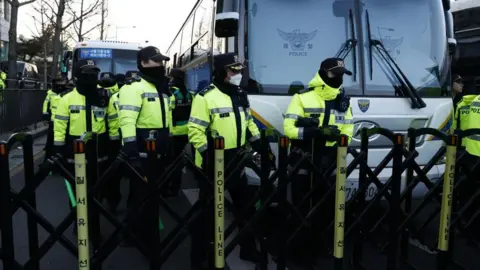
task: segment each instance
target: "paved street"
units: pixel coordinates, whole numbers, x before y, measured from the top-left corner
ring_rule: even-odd
[[[37,190],[37,210],[44,215],[46,219],[56,227],[69,211],[67,194],[64,184],[63,179],[57,176],[48,176]],[[107,258],[103,265],[104,269],[148,269],[148,264],[145,258],[134,248],[117,247],[115,251]],[[57,242],[41,261],[41,269],[52,270],[75,269],[77,263],[76,258]],[[28,259],[28,237],[26,225],[26,213],[20,209],[14,216],[15,240],[15,252],[16,258],[21,264]],[[197,199],[198,190],[191,174],[186,171],[183,181],[183,192],[179,198],[169,199],[169,204],[173,206],[177,213],[184,214]],[[465,245],[463,240],[459,240],[454,253],[455,259],[467,267],[466,269],[480,269],[480,261],[478,257],[478,251]],[[189,239],[187,238],[172,255],[163,269],[176,269],[185,270],[189,269]],[[23,158],[20,148],[12,150],[10,158],[11,162],[11,182],[14,190],[18,191],[24,186],[23,167],[19,161]],[[410,261],[419,269],[433,269],[436,265],[436,255],[425,253],[413,243],[410,246]],[[376,270],[385,269],[385,256],[380,254],[371,244],[365,244],[364,252],[365,264],[369,269]],[[255,269],[255,265],[238,260],[238,248],[227,259],[229,269],[240,270]],[[434,248],[438,227],[436,219],[424,234],[427,239],[427,245]],[[45,140],[45,136],[35,141],[34,148],[36,166],[44,159],[42,150]],[[161,214],[165,227],[161,234],[165,236],[176,225],[174,220],[163,210]],[[102,218],[102,235],[107,238],[112,232],[112,228],[106,220]],[[331,269],[331,259],[323,259],[318,262],[320,269]],[[125,200],[129,191],[127,181],[122,181],[122,193]],[[48,234],[39,225],[40,243],[46,240]],[[76,242],[71,227],[65,233],[66,237],[74,243]],[[125,201],[123,199],[118,216],[121,220],[125,215]],[[347,240],[346,258],[349,259],[351,244]],[[232,217],[228,214],[226,224],[231,223]],[[268,269],[276,269],[275,264],[271,263]],[[431,211],[435,207],[429,206],[425,211]],[[299,269],[292,265],[290,269]],[[426,218],[427,214],[420,215]]]

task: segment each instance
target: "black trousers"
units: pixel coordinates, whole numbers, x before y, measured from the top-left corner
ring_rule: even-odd
[[[475,167],[476,163],[480,161],[480,157],[474,156],[466,152],[464,157],[461,161],[460,170],[464,170],[464,168],[468,168],[469,173],[468,177],[464,183],[460,184],[459,189],[458,196],[458,200],[459,204],[456,209],[459,209],[471,199],[474,195],[480,188],[480,180],[478,176],[480,172],[480,164]],[[480,196],[477,196],[472,203],[463,214],[464,221],[469,221],[476,213],[480,208]],[[480,233],[478,233],[478,229],[480,225],[480,218],[478,217],[473,221],[469,227],[469,231],[475,232],[475,235],[480,236]]]
[[[130,184],[130,189],[127,204],[127,217],[124,222],[127,223],[135,222],[131,228],[131,232],[151,250],[154,250],[154,246],[160,244],[159,225],[159,203],[156,201],[149,198],[144,207],[140,209],[141,204],[145,202],[144,198],[150,190],[149,182],[154,181],[158,183],[160,177],[164,171],[163,159],[160,159],[153,170],[153,175],[154,179],[148,179],[149,183],[132,175],[129,176]],[[147,175],[150,175],[149,171],[153,168],[149,168],[147,159],[143,158],[141,159],[142,169]],[[140,216],[138,216],[140,210],[141,211]],[[157,193],[155,196],[159,196]]]
[[[303,216],[306,217],[316,204],[320,202],[327,192],[328,188],[327,184],[332,182],[335,178],[331,176],[324,178],[317,172],[312,173],[304,166],[292,180],[291,185],[291,194],[292,202]],[[291,250],[303,255],[310,256],[307,253],[315,250],[328,248],[333,242],[330,236],[334,234],[327,233],[325,237],[322,237],[321,232],[323,232],[334,217],[334,195],[324,201],[320,207],[310,214],[310,219],[312,222],[314,230],[308,232],[304,227],[292,243],[294,245]],[[320,152],[320,155],[315,155],[314,164],[325,172],[336,160],[336,148],[328,148]],[[289,231],[294,231],[301,223],[297,221],[289,224]],[[319,186],[308,201],[303,199],[315,186]],[[295,165],[298,159],[291,155],[291,165]]]
[[[50,157],[53,155],[53,150],[54,132],[54,125],[52,121],[49,121],[49,124],[47,132],[47,139],[45,147],[45,155],[44,159],[45,161]]]
[[[169,152],[167,160],[169,162],[173,162],[180,155],[184,153],[185,148],[188,143],[188,135],[183,135],[181,136],[174,136],[171,143]],[[174,194],[178,194],[180,190],[182,181],[183,170],[185,166],[179,166],[172,174],[167,185],[168,189]],[[167,164],[171,165],[172,163]]]
[[[103,191],[102,197],[106,199],[109,204],[113,207],[117,207],[121,200],[121,195],[120,188],[122,177],[123,179],[124,172],[121,165],[115,171],[112,176],[105,185]],[[109,160],[103,171],[100,171],[100,177],[104,173],[106,169],[112,165],[114,161],[120,150],[120,145],[117,147],[116,145],[115,149],[109,149]]]
[[[197,266],[208,260],[211,266],[214,251],[212,246],[214,229],[214,206],[213,200],[208,204],[203,206],[199,215],[192,223],[191,228],[192,243],[191,250],[191,260],[192,266]],[[235,208],[244,215],[235,215],[234,218],[240,221],[238,229],[242,228],[255,212],[254,206],[246,210],[248,204],[254,196],[255,192],[254,188],[248,186],[248,181],[245,172],[234,176],[232,179],[225,179],[232,202]],[[256,249],[256,245],[253,231],[251,228],[245,237],[240,243],[241,249]],[[199,200],[206,200],[211,198],[206,194],[213,194],[213,187],[208,187],[203,181],[199,181],[200,191]],[[212,188],[211,192],[208,192],[207,188]],[[229,226],[225,223],[225,229]],[[229,175],[227,171],[225,175]]]

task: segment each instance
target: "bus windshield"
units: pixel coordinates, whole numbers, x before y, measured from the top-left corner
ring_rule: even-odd
[[[137,70],[137,64],[136,60],[137,56],[137,51],[133,50],[110,49],[96,48],[80,48],[79,51],[79,59],[90,59],[95,61],[97,66],[101,69],[101,72],[111,72],[115,74],[121,73],[124,74],[128,71]]]
[[[432,89],[440,91],[440,87],[443,83],[441,77],[445,69],[447,52],[444,16],[440,0],[362,0],[360,10],[356,9],[355,0],[248,0],[248,58],[250,78],[259,83],[261,92],[271,94],[288,94],[290,86],[302,84],[306,87],[317,71],[323,59],[335,56],[348,39],[352,39],[352,23],[355,29],[357,68],[353,67],[353,52],[349,53],[345,59],[345,64],[348,69],[357,71],[357,76],[344,76],[344,88],[352,95],[395,95],[395,88],[399,82],[390,80],[392,72],[388,69],[388,65],[374,50],[370,53],[366,17],[367,10],[369,15],[371,38],[381,41],[391,56],[421,95],[428,95],[421,89]],[[360,76],[364,77],[364,88],[361,83]],[[354,14],[353,23],[350,17],[350,13]],[[361,62],[361,53],[366,57]],[[372,57],[372,66],[370,67],[370,57]]]

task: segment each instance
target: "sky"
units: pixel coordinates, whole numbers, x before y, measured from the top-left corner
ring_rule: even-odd
[[[193,7],[197,0],[108,0],[109,11],[107,21],[110,26],[108,30],[108,39],[115,40],[115,36],[117,32],[119,41],[137,42],[143,44],[147,40],[149,45],[157,46],[162,52],[166,52],[170,44]],[[32,31],[35,32],[35,20],[31,17],[35,16],[39,17],[38,12],[34,10],[35,3],[30,5],[21,7],[19,11],[18,30],[18,35],[23,35],[27,37],[32,36]],[[92,27],[96,25],[101,21],[99,15],[92,18],[88,23]],[[92,32],[91,39],[99,39],[99,31]],[[76,3],[80,0],[74,0]],[[51,0],[46,1],[53,2]]]

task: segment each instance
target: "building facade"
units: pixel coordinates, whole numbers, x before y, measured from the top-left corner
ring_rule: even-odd
[[[8,33],[10,25],[10,5],[7,1],[3,0],[0,0],[0,61],[4,61],[7,60],[8,54],[8,44],[9,40]]]

